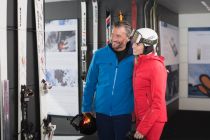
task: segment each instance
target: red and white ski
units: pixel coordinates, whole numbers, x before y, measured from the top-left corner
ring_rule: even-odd
[[[93,54],[98,48],[98,5],[97,0],[92,0],[92,4],[93,14]]]
[[[0,109],[0,121],[1,119],[0,125],[1,123],[0,130],[0,138],[1,140],[10,139],[10,135],[9,122],[10,122],[9,117],[9,101],[8,97],[9,91],[8,92],[9,87],[8,82],[7,61],[7,0],[2,0],[0,6],[0,18],[1,16],[0,25],[0,39],[1,37],[0,46],[0,81],[1,79],[0,86],[0,104],[1,102]]]
[[[130,5],[132,5],[131,12],[132,10],[131,17],[132,21],[131,22],[132,28],[135,29],[137,28],[137,5],[136,0],[132,0],[132,4]]]
[[[111,12],[108,8],[106,11],[106,44],[112,43],[111,42]]]

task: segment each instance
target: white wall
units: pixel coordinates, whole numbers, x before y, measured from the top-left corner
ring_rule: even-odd
[[[210,27],[210,14],[180,14],[179,17],[179,35],[180,47],[179,54],[180,52],[180,57],[179,62],[180,60],[179,77],[179,109],[182,110],[203,110],[210,111],[210,98],[188,98],[188,27]]]

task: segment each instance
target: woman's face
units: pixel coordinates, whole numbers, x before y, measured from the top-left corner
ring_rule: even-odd
[[[141,54],[143,54],[144,48],[144,47],[143,43],[139,43],[139,44],[134,43],[132,46],[133,50],[133,55],[137,56]]]

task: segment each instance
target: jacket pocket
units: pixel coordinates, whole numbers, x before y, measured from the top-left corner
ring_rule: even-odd
[[[112,67],[112,63],[108,62],[101,62],[97,65],[99,65],[99,72],[98,83],[99,85],[103,84],[107,84],[110,80],[110,75],[111,75],[110,71]]]

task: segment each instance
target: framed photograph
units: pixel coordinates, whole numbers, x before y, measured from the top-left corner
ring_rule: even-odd
[[[77,19],[66,19],[64,20],[51,20],[45,22],[45,41],[46,63],[46,81],[53,87],[49,91],[47,95],[47,106],[48,114],[52,115],[65,116],[73,116],[79,113],[79,105],[78,72],[78,23]]]
[[[161,54],[163,57],[164,55],[166,68],[168,71],[167,87],[166,92],[166,98],[167,104],[169,104],[178,99],[179,81],[179,36],[178,27],[175,26],[162,21],[159,22],[160,42],[160,46]]]
[[[210,54],[210,40],[209,42],[210,34],[210,27],[192,27],[188,28],[188,63],[189,61],[188,68],[188,95],[189,97],[198,98],[210,98]]]

